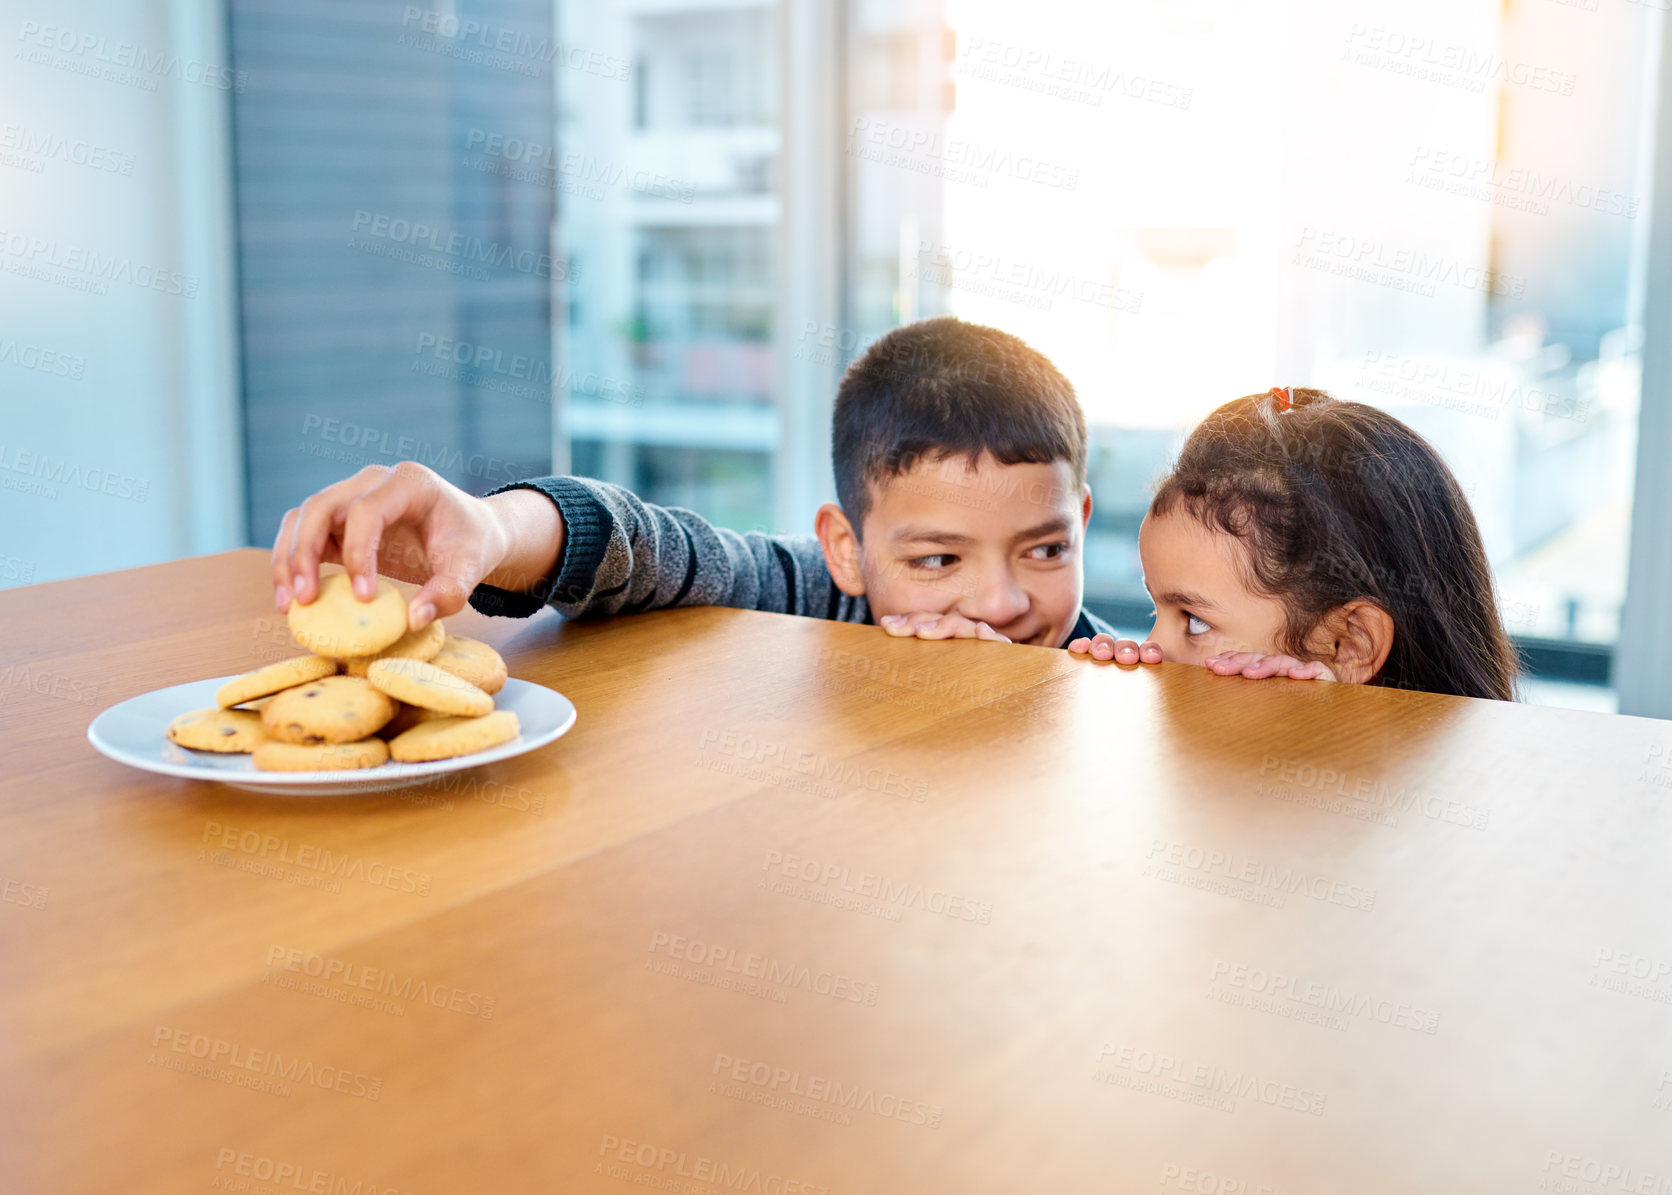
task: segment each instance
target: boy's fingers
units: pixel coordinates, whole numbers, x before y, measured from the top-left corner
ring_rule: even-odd
[[[436,619],[456,613],[465,607],[475,584],[466,585],[456,576],[440,574],[430,577],[409,602],[408,622],[410,629],[420,629]]]
[[[294,507],[284,515],[274,543],[271,561],[271,567],[275,605],[280,612],[287,612],[292,594],[292,582],[290,564],[290,549],[298,512]]]
[[[988,624],[984,622],[977,622],[976,627],[976,637],[983,640],[1010,643],[1011,639],[997,632]]]
[[[433,572],[409,603],[409,627],[417,630],[435,619],[456,613],[465,607],[471,594],[486,572],[479,543],[469,543],[457,535],[444,533],[430,537],[424,548]]]
[[[1143,663],[1156,664],[1163,662],[1163,654],[1161,646],[1149,640],[1140,645],[1140,658]]]
[[[318,590],[318,565],[325,554],[333,532],[342,517],[345,507],[362,493],[380,483],[389,470],[385,466],[369,465],[351,477],[327,487],[306,499],[298,509],[290,553],[290,586],[293,596],[304,604],[312,601]]]
[[[1091,639],[1085,637],[1081,637],[1070,641],[1067,647],[1068,651],[1078,654],[1089,654],[1091,646]]]
[[[937,625],[942,616],[930,613],[916,612],[907,614],[883,616],[879,621],[887,633],[899,637],[923,637],[922,632]]]
[[[407,471],[396,469],[389,472],[382,482],[353,498],[347,505],[342,536],[343,562],[353,581],[356,596],[365,601],[376,594],[379,550],[386,528],[404,520],[412,523],[415,532],[434,499],[434,492]]]
[[[943,615],[941,616],[926,616],[916,623],[916,634],[918,638],[926,640],[938,640],[963,637],[974,637],[974,623],[955,615]]]

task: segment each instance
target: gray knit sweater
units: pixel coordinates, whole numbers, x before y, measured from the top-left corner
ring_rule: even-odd
[[[742,533],[715,527],[691,510],[650,505],[622,487],[590,479],[562,476],[530,479],[491,492],[525,487],[546,494],[558,507],[564,523],[564,547],[553,573],[528,592],[513,592],[482,583],[471,594],[470,605],[487,615],[527,617],[549,604],[569,618],[626,614],[679,606],[717,605],[867,624],[873,621],[865,598],[847,596],[833,583],[816,537]],[[1113,629],[1082,610],[1066,641]]]

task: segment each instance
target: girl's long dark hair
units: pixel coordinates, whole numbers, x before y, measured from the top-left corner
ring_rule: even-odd
[[[1287,411],[1271,393],[1237,399],[1218,408],[1192,432],[1150,506],[1156,517],[1182,508],[1206,526],[1235,536],[1246,545],[1253,588],[1282,602],[1288,612],[1282,650],[1306,660],[1305,644],[1328,612],[1353,600],[1369,600],[1392,616],[1395,637],[1387,661],[1372,683],[1395,688],[1514,701],[1517,660],[1500,618],[1494,584],[1475,519],[1457,481],[1431,445],[1403,422],[1371,406],[1336,399],[1321,391],[1295,388]]]

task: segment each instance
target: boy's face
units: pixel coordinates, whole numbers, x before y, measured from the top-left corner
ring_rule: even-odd
[[[1246,549],[1236,537],[1206,526],[1185,511],[1175,511],[1164,516],[1146,516],[1139,533],[1139,548],[1145,583],[1155,607],[1155,621],[1149,637],[1161,647],[1165,661],[1202,665],[1207,658],[1232,650],[1276,654],[1285,624],[1285,611],[1279,600],[1252,593],[1246,581]]]
[[[1014,642],[1053,647],[1062,646],[1078,615],[1082,596],[1084,528],[1092,507],[1067,462],[1003,465],[984,453],[973,466],[964,456],[922,459],[909,471],[873,487],[857,550],[858,579],[875,619],[891,614],[952,613],[987,624]],[[855,577],[832,569],[843,589],[855,593]]]

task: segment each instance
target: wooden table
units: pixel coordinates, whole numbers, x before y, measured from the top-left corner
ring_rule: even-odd
[[[160,686],[239,671],[292,651],[271,605],[264,553],[247,551],[0,593],[0,969],[0,1190],[7,1192],[628,1192],[1242,1192],[1654,1192],[1672,1191],[1672,727],[1662,722],[1296,682],[1224,680],[1187,666],[1121,670],[1033,647],[895,641],[868,627],[705,608],[578,625],[459,616],[451,626],[496,643],[516,675],[564,691],[580,709],[577,729],[545,750],[470,772],[461,784],[334,799],[268,797],[130,771],[93,753],[83,731],[99,708]]]

